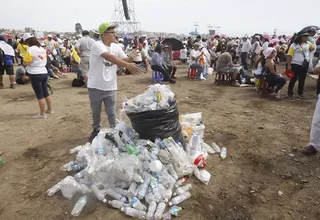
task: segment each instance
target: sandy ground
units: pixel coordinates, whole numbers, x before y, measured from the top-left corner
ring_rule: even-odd
[[[302,219],[320,219],[320,175],[319,156],[307,157],[301,155],[300,150],[308,143],[310,127],[316,99],[314,95],[316,80],[308,79],[306,87],[307,99],[291,101],[287,99],[276,101],[266,98],[260,98],[252,88],[239,88],[213,85],[213,75],[206,82],[190,81],[186,79],[186,67],[179,67],[178,83],[171,87],[177,95],[180,114],[202,112],[206,128],[205,139],[208,144],[215,140],[220,146],[228,147],[228,158],[222,162],[218,156],[210,156],[207,168],[213,176],[208,186],[204,185],[193,178],[189,181],[193,183],[192,198],[182,204],[183,210],[179,219],[254,219],[258,220],[271,219],[277,220]],[[59,170],[60,166],[74,157],[67,154],[69,149],[79,144],[84,144],[91,130],[91,118],[87,90],[80,88],[71,88],[71,80],[75,75],[71,74],[66,78],[53,81],[55,92],[53,96],[54,115],[45,120],[36,120],[31,117],[37,113],[38,109],[34,94],[30,85],[19,86],[14,90],[9,89],[0,90],[0,131],[1,139],[0,150],[3,154],[4,164],[0,165],[0,219],[13,220],[48,220],[73,219],[70,214],[73,203],[58,195],[49,198],[44,192],[68,174]],[[132,97],[142,92],[150,82],[150,75],[119,77],[118,107],[120,107],[122,96]],[[82,214],[77,220],[102,219],[124,219],[128,218],[117,210],[116,211],[99,203],[92,214]],[[278,191],[284,192],[282,196],[278,196]],[[105,116],[102,123],[107,124]],[[7,77],[5,83],[8,87]]]

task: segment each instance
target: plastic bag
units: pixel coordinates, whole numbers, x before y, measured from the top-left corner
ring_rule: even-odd
[[[175,140],[181,140],[182,135],[181,134],[181,127],[179,121],[179,114],[176,101],[173,101],[168,109],[150,111],[140,112],[127,112],[127,116],[128,116],[131,122],[133,129],[139,134],[140,138],[153,141],[157,138],[161,138],[162,139],[166,138],[171,137]]]

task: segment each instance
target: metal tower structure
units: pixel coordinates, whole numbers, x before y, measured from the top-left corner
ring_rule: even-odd
[[[134,6],[134,0],[124,0],[127,2],[126,3],[122,0],[114,0],[115,9],[111,20],[112,23],[117,25],[117,31],[121,34],[137,33],[140,29],[140,23],[135,13]],[[126,19],[126,15],[127,13],[127,18],[129,18],[129,20]],[[125,12],[124,8],[128,10],[126,11]],[[124,3],[125,4],[127,5],[124,7]]]

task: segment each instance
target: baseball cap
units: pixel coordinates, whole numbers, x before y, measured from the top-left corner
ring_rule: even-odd
[[[26,41],[28,39],[34,37],[29,33],[24,33],[23,36],[23,41]]]
[[[107,29],[112,28],[116,28],[116,25],[106,22],[105,22],[101,24],[98,29],[100,35],[104,33]]]
[[[47,34],[49,35],[46,37],[51,38],[53,37],[52,34]]]

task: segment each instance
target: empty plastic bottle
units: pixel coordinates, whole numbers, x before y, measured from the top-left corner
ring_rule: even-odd
[[[165,202],[168,202],[168,200],[166,196],[166,189],[160,182],[158,185],[159,192],[162,198]]]
[[[161,219],[166,207],[166,204],[163,202],[162,202],[158,204],[156,211],[154,215],[154,219],[156,220],[160,220]]]
[[[108,201],[108,205],[109,203],[113,208],[120,209],[123,207],[127,206],[128,205],[123,202],[118,200],[111,200],[113,201]]]
[[[148,179],[147,177],[143,183],[139,188],[139,191],[137,193],[137,197],[142,200],[146,194],[150,183],[150,177],[148,177]]]
[[[227,148],[223,147],[221,149],[220,156],[223,160],[226,159],[227,155]]]
[[[168,202],[170,200],[173,194],[174,186],[174,184],[169,184],[166,191],[166,196],[165,197],[167,200]]]
[[[190,198],[191,196],[190,192],[186,192],[182,194],[173,198],[171,202],[169,202],[169,206],[176,205],[177,205]]]
[[[182,186],[176,189],[175,193],[173,195],[175,196],[183,194],[183,193],[192,189],[192,184],[188,183],[190,184],[188,184],[184,186]]]
[[[145,205],[142,204],[138,198],[134,197],[132,199],[131,197],[130,203],[132,206],[134,208],[141,211],[145,211],[147,209]]]
[[[169,173],[175,180],[178,180],[179,178],[172,164],[170,163],[171,164],[167,164],[167,166],[166,166]]]
[[[163,220],[171,220],[172,219],[172,215],[171,215],[170,211],[167,211],[167,212],[163,214],[162,219]]]
[[[84,147],[81,145],[79,146],[77,146],[69,150],[69,154],[79,153],[78,152]]]
[[[213,148],[215,152],[220,153],[220,151],[221,151],[219,146],[214,142],[212,142],[212,148]]]
[[[80,171],[74,175],[74,178],[78,180],[84,178],[87,173],[86,170],[82,170]]]
[[[115,191],[125,197],[130,197],[131,195],[128,191],[128,190],[123,189],[119,187],[114,188]]]
[[[154,201],[156,201],[156,198],[154,194],[150,191],[145,195],[145,198],[144,198],[147,203],[150,204]]]
[[[114,185],[117,187],[124,189],[125,188],[127,188],[131,185],[129,183],[125,182],[118,182]]]
[[[152,201],[149,205],[147,214],[146,215],[146,219],[151,220],[152,220],[157,207],[157,203],[154,201]]]
[[[113,189],[110,188],[105,190],[105,194],[115,199],[115,200],[119,200],[125,202],[126,200],[127,199],[120,194],[113,190]]]
[[[138,184],[134,181],[130,184],[128,191],[128,192],[130,195],[131,196],[135,196]]]
[[[133,155],[137,155],[136,156],[140,154],[139,150],[135,147],[131,145],[127,144],[126,144],[125,148],[128,153]]]
[[[145,181],[143,179],[139,174],[135,173],[133,175],[133,179],[135,182],[142,183]]]
[[[176,217],[180,215],[179,214],[182,209],[181,207],[176,206],[172,206],[169,211],[171,215],[176,216]]]
[[[145,211],[140,211],[136,209],[128,207],[122,207],[121,210],[122,211],[127,215],[133,217],[139,218],[141,219],[145,219],[146,213]]]
[[[86,206],[87,202],[87,196],[84,196],[80,198],[75,205],[71,213],[72,216],[79,216],[84,207]]]
[[[101,191],[98,186],[100,185],[98,184],[93,185],[91,186],[91,190],[95,195],[98,199],[99,200],[103,202],[104,203],[108,202],[107,201],[107,199],[105,199],[105,193],[102,189]]]

